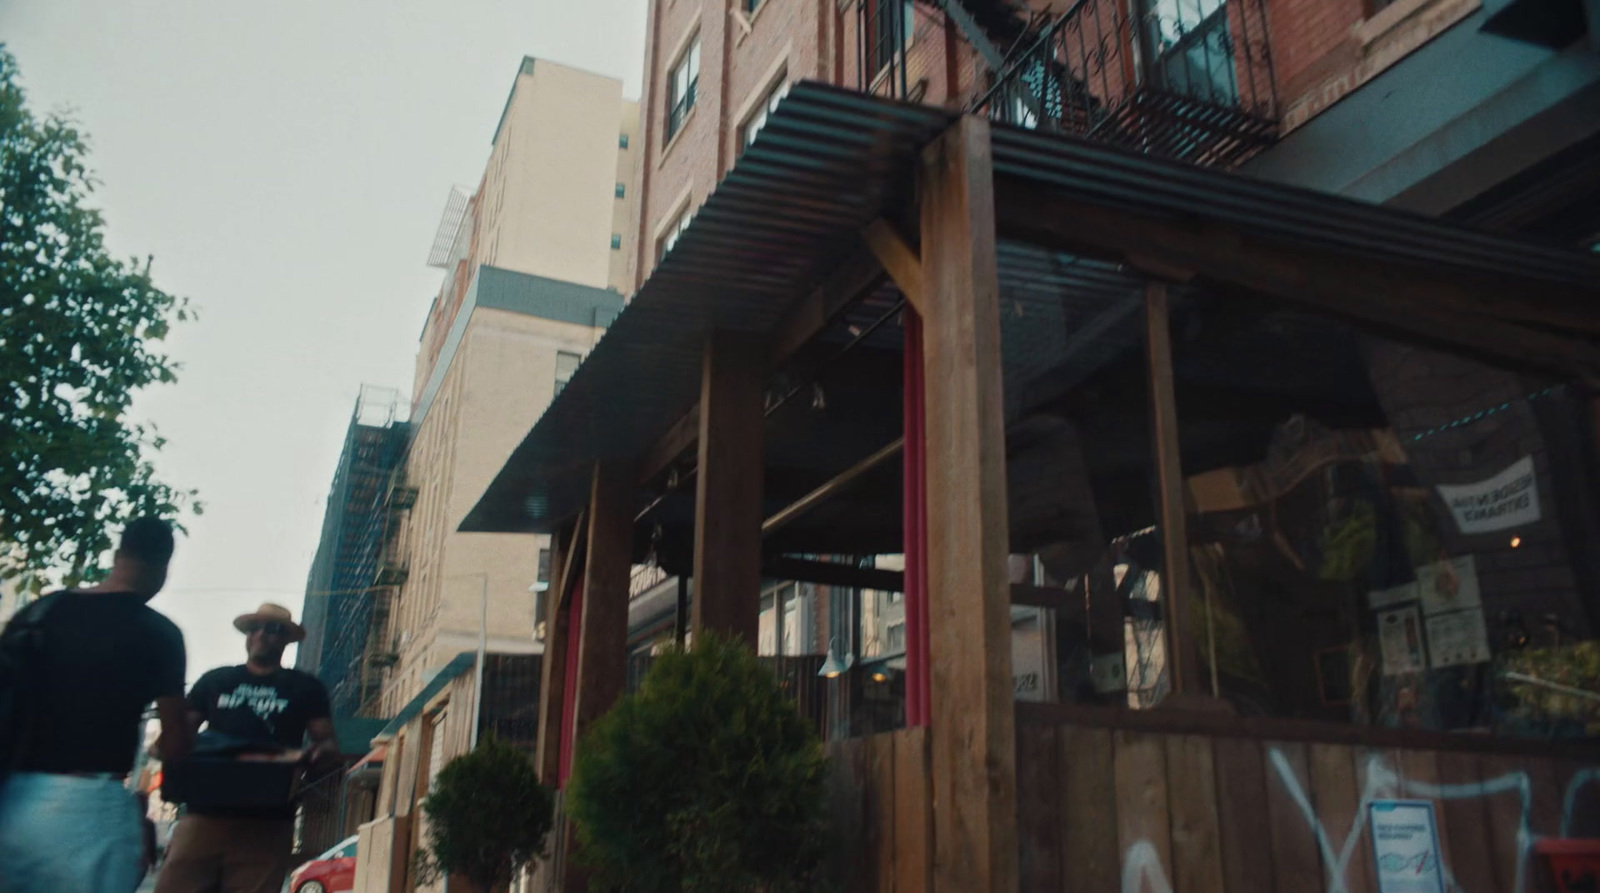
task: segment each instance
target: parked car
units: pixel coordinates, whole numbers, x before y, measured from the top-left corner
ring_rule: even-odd
[[[348,893],[353,889],[356,864],[358,837],[352,836],[298,868],[290,875],[285,889],[287,893]]]

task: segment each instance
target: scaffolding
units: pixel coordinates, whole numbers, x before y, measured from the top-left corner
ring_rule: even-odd
[[[298,667],[317,676],[328,687],[335,716],[355,716],[381,685],[381,656],[394,589],[405,580],[404,567],[393,561],[392,542],[399,516],[414,500],[414,492],[404,487],[403,464],[410,438],[410,423],[400,420],[398,390],[364,386],[356,402],[328,499],[321,539],[308,580],[304,612],[308,635],[299,652]]]

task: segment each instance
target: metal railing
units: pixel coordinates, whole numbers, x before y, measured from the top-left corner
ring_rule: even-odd
[[[1263,0],[1133,0],[1134,14],[1123,0],[1080,0],[1043,28],[1032,41],[1022,41],[990,88],[971,108],[1009,124],[1088,137],[1140,151],[1207,165],[1234,165],[1272,142],[1277,134],[1277,114]]]

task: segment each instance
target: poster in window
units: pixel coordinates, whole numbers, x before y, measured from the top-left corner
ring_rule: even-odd
[[[1437,490],[1454,517],[1458,529],[1464,534],[1479,534],[1511,529],[1537,521],[1542,517],[1532,456],[1525,456],[1487,480],[1463,485],[1438,485]]]
[[[1487,662],[1491,659],[1483,613],[1480,607],[1466,610],[1433,615],[1426,618],[1428,650],[1432,669]]]
[[[1396,675],[1421,671],[1424,667],[1423,642],[1423,631],[1419,611],[1414,606],[1379,614],[1377,618],[1383,670],[1384,675]]]
[[[1469,555],[1424,566],[1415,569],[1419,594],[1424,614],[1431,615],[1467,609],[1481,609],[1481,599],[1474,557]]]
[[[1433,803],[1419,800],[1375,800],[1370,803],[1368,818],[1378,883],[1378,893],[1445,893],[1444,880],[1439,857],[1440,849]]]
[[[1373,611],[1417,600],[1418,596],[1418,584],[1413,582],[1381,590],[1373,590],[1368,593],[1368,604]]]

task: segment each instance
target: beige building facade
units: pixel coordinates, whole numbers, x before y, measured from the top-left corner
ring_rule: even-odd
[[[624,99],[617,80],[529,57],[523,59],[496,130],[483,178],[470,199],[455,193],[446,208],[430,262],[446,272],[423,329],[417,358],[412,415],[414,439],[406,465],[406,481],[418,493],[391,546],[406,571],[388,613],[389,672],[372,714],[393,717],[454,655],[477,648],[481,618],[486,621],[488,651],[513,654],[535,652],[533,606],[543,536],[456,534],[459,521],[622,306],[635,208],[630,191],[638,104]]]

